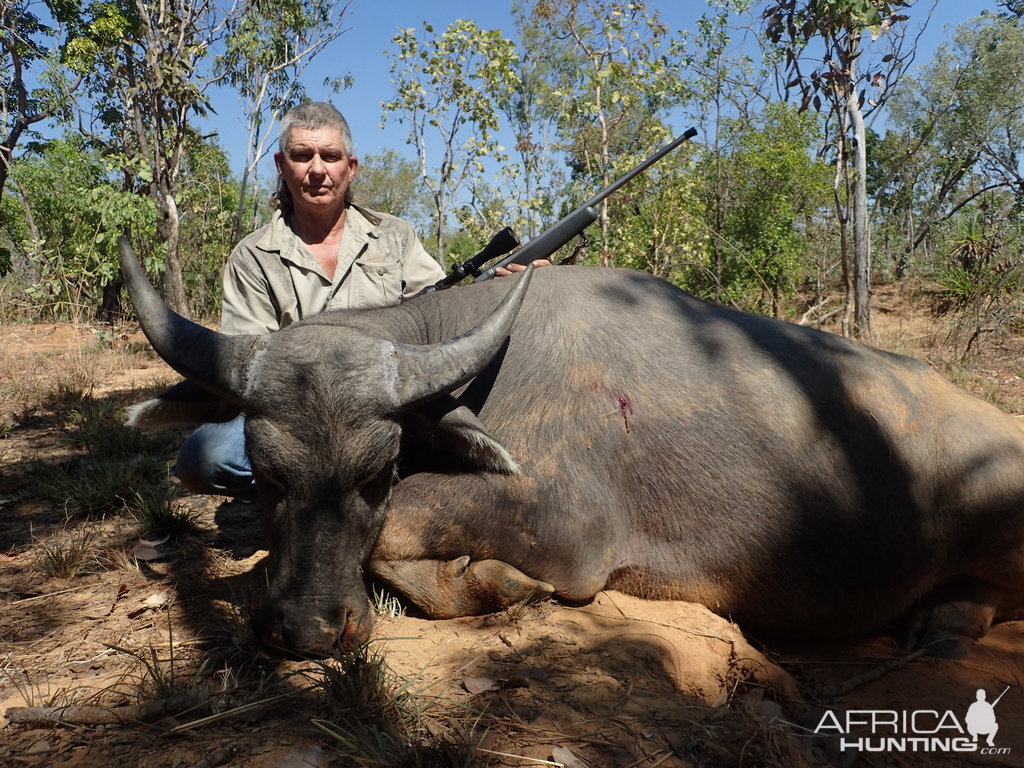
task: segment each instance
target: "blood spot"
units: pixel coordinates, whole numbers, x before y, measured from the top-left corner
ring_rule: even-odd
[[[626,434],[630,433],[629,417],[633,416],[634,412],[631,403],[623,396],[618,396],[617,399],[620,411],[624,420]]]

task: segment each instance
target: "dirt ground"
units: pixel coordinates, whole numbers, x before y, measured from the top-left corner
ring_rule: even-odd
[[[21,492],[31,474],[62,472],[76,450],[68,405],[86,397],[123,406],[175,380],[133,328],[45,325],[0,325],[0,715],[0,766],[231,768],[288,768],[360,765],[456,765],[429,754],[401,762],[353,756],[336,724],[341,714],[323,687],[324,664],[268,657],[257,650],[246,622],[265,582],[266,553],[257,506],[186,494],[177,502],[195,521],[195,531],[160,542],[140,542],[139,524],[131,516],[107,512],[69,520],[62,505],[29,499]],[[960,662],[906,656],[888,636],[847,643],[765,647],[699,605],[677,602],[650,602],[608,591],[587,605],[537,604],[490,616],[433,622],[410,614],[380,618],[371,645],[389,667],[391,690],[401,691],[419,713],[415,737],[424,743],[465,743],[473,765],[649,768],[693,766],[1024,766],[1024,621],[999,624]],[[952,363],[947,321],[930,313],[926,295],[882,287],[874,302],[880,346],[928,359],[962,385],[1016,413],[1024,412],[1024,367],[1019,339],[989,344],[979,359]],[[997,703],[999,754],[849,750],[819,725],[853,712],[919,713],[920,723],[936,725],[949,710],[961,723],[979,688]],[[74,577],[49,577],[39,565],[46,552],[75,539],[88,539],[92,564]]]

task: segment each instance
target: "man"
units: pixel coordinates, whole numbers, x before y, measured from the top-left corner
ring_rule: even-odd
[[[331,104],[311,102],[292,108],[283,119],[275,163],[281,180],[273,202],[276,209],[270,223],[243,239],[232,252],[225,267],[221,331],[230,334],[263,334],[329,309],[378,307],[396,304],[444,278],[444,272],[425,250],[410,223],[354,204],[351,189],[358,166],[347,121]],[[254,497],[254,480],[245,449],[242,415],[228,423],[202,425],[181,446],[175,471],[185,487],[194,492]],[[511,271],[524,269],[515,264]]]
[[[978,742],[978,735],[988,736],[986,740],[989,747],[994,747],[994,739],[999,729],[994,710],[995,705],[1002,696],[991,704],[986,701],[986,693],[984,689],[976,689],[976,701],[971,704],[965,717],[968,732],[972,735],[974,742]]]

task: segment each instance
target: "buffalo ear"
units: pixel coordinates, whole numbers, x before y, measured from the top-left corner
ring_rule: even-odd
[[[506,475],[519,474],[519,465],[507,450],[491,435],[473,412],[449,394],[411,410],[405,413],[403,437],[408,444],[403,453],[408,460],[403,464],[406,472],[488,471]]]
[[[129,408],[126,424],[142,430],[153,430],[165,427],[179,425],[230,421],[240,413],[239,407],[217,396],[185,379],[154,398],[144,401]]]

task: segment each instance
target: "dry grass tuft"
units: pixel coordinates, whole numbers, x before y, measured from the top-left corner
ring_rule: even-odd
[[[94,532],[87,528],[65,530],[45,541],[36,541],[36,548],[39,554],[37,566],[42,573],[53,578],[69,579],[96,571],[102,563],[97,548],[97,538]]]
[[[380,651],[372,650],[368,644],[331,662],[321,663],[312,683],[323,693],[330,712],[328,717],[314,720],[315,725],[330,736],[338,752],[355,766],[401,765],[410,768],[454,768],[472,765],[474,753],[467,740],[451,734],[442,738],[427,728],[424,716],[432,701],[416,694],[410,687],[414,681],[397,677],[387,666]]]

